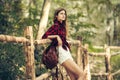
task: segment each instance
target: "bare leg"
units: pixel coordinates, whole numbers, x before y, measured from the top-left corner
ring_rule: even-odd
[[[76,78],[74,74],[67,69],[66,68],[67,73],[69,76],[71,80],[76,80]]]
[[[69,59],[67,60],[66,61],[62,63],[62,67],[63,65],[67,71],[71,74],[75,74],[74,75],[75,75],[74,78],[77,77],[77,80],[84,80],[83,77],[84,73],[83,72],[80,68],[73,60]],[[71,77],[72,80],[72,77],[73,75]]]

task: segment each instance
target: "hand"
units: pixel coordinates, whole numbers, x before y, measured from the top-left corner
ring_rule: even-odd
[[[46,37],[50,39],[53,38],[57,38],[58,42],[58,46],[61,46],[62,45],[62,41],[60,37],[57,35],[49,35],[51,36]]]

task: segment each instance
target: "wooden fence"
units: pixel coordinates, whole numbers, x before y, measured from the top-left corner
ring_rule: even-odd
[[[81,57],[84,55],[88,55],[87,52],[87,46],[83,46],[81,42],[81,40],[79,37],[78,40],[74,40],[68,41],[69,44],[77,47],[76,60],[76,61],[80,68],[84,70],[85,71],[87,76],[86,75],[86,80],[91,80],[90,76],[90,72],[88,60],[88,56],[85,56],[85,58]],[[43,80],[47,78],[53,74],[55,74],[55,73],[54,69],[53,71],[49,71],[49,72],[43,74],[36,78],[36,80]],[[39,44],[37,45],[42,44],[49,43],[50,41],[46,39],[47,40],[40,40],[42,41],[38,40],[35,40],[35,44]],[[63,73],[63,75],[64,75],[64,74]]]
[[[105,46],[104,49],[105,49],[105,53],[98,53],[100,54],[94,53],[89,53],[87,50],[88,45],[82,46],[80,39],[78,40],[72,40],[67,42],[72,45],[77,45],[77,51],[76,58],[77,56],[76,60],[77,64],[81,67],[82,67],[85,72],[86,72],[87,76],[86,75],[86,80],[91,80],[91,75],[98,76],[104,75],[107,76],[107,80],[112,80],[112,76],[116,75],[116,74],[120,73],[120,70],[116,71],[118,72],[112,73],[111,74],[111,69],[110,60],[111,56],[117,55],[120,53],[116,53],[111,55],[110,53],[110,49],[120,49],[120,47],[109,46]],[[23,43],[24,45],[25,57],[26,61],[25,59],[26,63],[26,80],[41,80],[47,76],[50,76],[51,74],[51,72],[46,73],[42,75],[37,78],[35,76],[35,70],[34,55],[34,44],[36,45],[40,45],[50,43],[50,40],[46,39],[40,40],[34,40],[33,37],[33,31],[31,26],[28,26],[24,31],[24,37],[19,37],[7,35],[0,35],[0,41],[3,42],[8,42],[19,43]],[[106,73],[96,74],[98,73],[92,73],[90,74],[89,60],[89,56],[104,56],[105,58]]]
[[[35,76],[34,61],[34,50],[33,35],[33,31],[31,26],[27,27],[26,28],[24,31],[24,37],[19,37],[7,35],[0,35],[0,41],[3,42],[8,42],[19,43],[23,43],[24,45],[25,56],[26,66],[26,80],[35,80]]]
[[[92,76],[106,76],[106,80],[113,80],[113,76],[115,76],[115,75],[120,73],[120,70],[117,71],[113,73],[111,73],[111,67],[110,60],[112,56],[115,56],[120,54],[120,52],[112,53],[111,54],[111,50],[120,50],[120,47],[116,46],[110,46],[104,45],[104,47],[98,47],[100,50],[100,48],[104,49],[105,52],[101,53],[89,53],[89,56],[98,57],[105,57],[105,64],[106,72],[104,73],[91,73]]]
[[[40,80],[40,77],[36,78],[35,75],[35,70],[34,55],[34,44],[37,45],[35,44],[39,45],[46,44],[46,43],[50,43],[50,40],[46,39],[38,40],[34,40],[33,37],[33,33],[32,26],[28,26],[24,31],[24,37],[19,37],[7,35],[2,35],[1,33],[0,38],[0,42],[5,42],[16,43],[20,44],[18,43],[23,43],[24,47],[25,54],[26,68],[26,78],[25,76],[26,80]],[[68,43],[72,45],[72,44],[77,45],[78,45],[77,54],[77,61],[78,65],[83,66],[81,64],[82,62],[80,54],[81,54],[82,46],[80,40],[71,40],[73,41],[68,41]],[[49,75],[51,74],[50,72]]]

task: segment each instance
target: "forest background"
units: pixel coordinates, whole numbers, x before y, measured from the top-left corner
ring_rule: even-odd
[[[34,38],[38,37],[37,36],[39,26],[42,13],[43,6],[45,2],[45,1],[49,1],[50,3],[50,9],[48,17],[48,21],[46,24],[46,29],[50,27],[53,23],[53,18],[54,10],[60,7],[64,7],[67,11],[68,15],[69,33],[69,39],[76,39],[78,35],[82,37],[83,44],[87,44],[86,43],[90,45],[89,50],[91,51],[95,51],[99,52],[99,50],[94,49],[93,46],[104,46],[105,43],[109,46],[120,46],[120,19],[120,2],[119,0],[0,0],[0,34],[10,35],[19,36],[23,36],[23,32],[26,26],[32,26],[33,28],[34,34]],[[24,80],[24,76],[25,70],[24,72],[25,64],[24,53],[22,44],[18,44],[14,43],[15,44],[3,42],[5,43],[0,42],[0,80],[15,80],[18,78]],[[120,69],[120,56],[116,56],[111,59],[112,67],[112,71],[116,71],[116,70]],[[47,70],[43,69],[39,68],[36,68],[36,76],[40,75],[41,74]],[[40,53],[37,53],[37,55],[35,55],[36,61],[37,66],[40,62]],[[118,80],[120,79],[120,75],[116,75],[114,80]],[[99,65],[96,67],[104,67]],[[97,71],[98,68],[93,69],[97,69],[93,71]],[[95,78],[91,80],[98,80]]]

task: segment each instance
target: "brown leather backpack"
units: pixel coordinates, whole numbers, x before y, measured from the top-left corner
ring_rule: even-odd
[[[45,50],[43,53],[42,57],[42,61],[44,65],[45,65],[47,69],[51,69],[55,67],[56,65],[57,67],[58,59],[58,55],[57,50],[55,46],[49,45]]]

